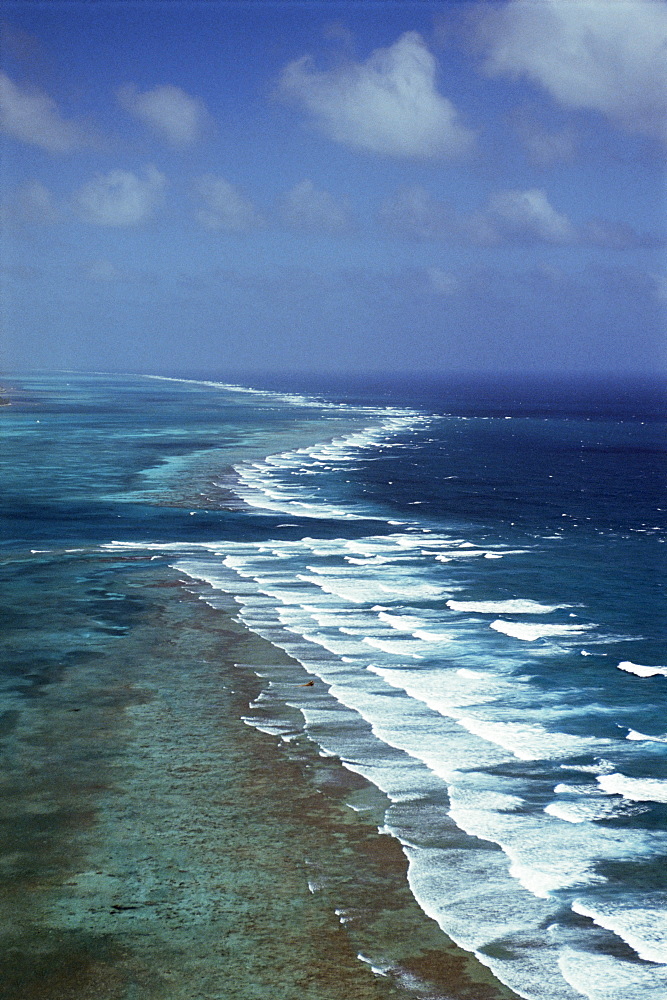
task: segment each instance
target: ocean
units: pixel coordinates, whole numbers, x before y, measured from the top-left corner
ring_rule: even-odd
[[[291,960],[320,963],[316,976],[293,981],[276,967],[256,968],[256,926],[238,917],[257,892],[257,915],[282,900],[274,920],[320,920],[339,952],[349,956],[339,996],[638,1000],[667,997],[667,660],[663,595],[666,497],[664,389],[655,380],[274,376],[227,379],[71,373],[6,375],[1,409],[3,625],[0,734],[6,753],[2,852],[12,954],[3,996],[93,996],[91,984],[105,969],[107,997],[335,997],[320,958],[288,934]],[[193,966],[192,941],[159,931],[170,974],[150,972],[153,919],[181,892],[181,935],[228,923],[224,958],[210,942]],[[185,894],[165,871],[193,872],[194,857],[219,845]],[[270,868],[265,860],[277,838],[309,845]],[[244,890],[224,880],[225,863],[244,857]],[[146,785],[179,756],[177,797],[173,785]],[[188,824],[195,824],[193,794],[209,818],[192,849]],[[215,968],[247,977],[221,987]],[[182,831],[168,859],[156,846]],[[153,829],[150,849],[138,837],[143,822]],[[26,956],[42,955],[40,980]]]

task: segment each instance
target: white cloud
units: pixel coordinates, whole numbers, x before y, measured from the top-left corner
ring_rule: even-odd
[[[497,193],[491,196],[487,215],[492,225],[494,224],[500,236],[509,240],[532,241],[554,244],[572,243],[577,240],[576,230],[565,216],[556,212],[550,204],[544,192],[538,189],[510,190]]]
[[[207,115],[203,102],[199,99],[191,97],[178,87],[167,85],[157,86],[151,90],[139,92],[134,85],[128,84],[118,90],[118,99],[122,107],[141,121],[173,146],[182,148],[193,143],[200,137]]]
[[[485,209],[466,213],[456,213],[451,207],[435,198],[421,186],[415,186],[401,190],[385,201],[380,210],[380,220],[388,231],[399,237],[422,240],[449,241],[478,246],[489,246],[513,243],[575,244],[580,240],[580,234],[564,215],[557,212],[550,204],[545,193],[539,189],[502,191],[491,195]]]
[[[299,229],[321,231],[333,233],[341,232],[348,228],[348,214],[346,206],[340,205],[329,192],[317,189],[311,180],[306,179],[295,185],[284,197],[281,207],[282,218],[289,226]]]
[[[320,71],[314,67],[311,57],[306,56],[291,63],[284,69],[280,79],[280,93],[308,110],[324,132],[336,141],[375,153],[412,158],[441,158],[459,155],[472,147],[473,135],[459,122],[456,110],[450,101],[438,93],[436,86],[436,61],[417,31],[404,33],[391,47],[375,50],[364,63],[348,63],[334,70]]]
[[[85,145],[85,140],[78,127],[62,118],[55,103],[48,95],[17,86],[5,73],[0,73],[0,129],[16,139],[42,148],[54,153],[68,153]]]
[[[512,0],[503,6],[491,5],[479,24],[479,33],[487,52],[485,70],[492,75],[525,76],[543,86],[557,100],[566,106],[597,111],[628,130],[664,138],[667,133],[667,5],[660,0],[542,0]]]
[[[583,243],[611,250],[618,250],[642,248],[651,249],[665,248],[665,238],[657,233],[640,233],[627,223],[619,222],[611,222],[599,219],[591,219],[586,222],[581,230],[581,239]]]
[[[197,212],[198,221],[206,228],[214,230],[224,230],[238,232],[248,231],[264,225],[264,220],[252,203],[231,184],[223,178],[209,174],[203,176],[196,182],[195,189],[203,201],[205,207]]]
[[[8,197],[3,209],[3,222],[8,225],[25,223],[41,225],[46,225],[58,222],[62,219],[62,214],[50,190],[40,181],[34,180],[26,183]]]
[[[430,290],[439,295],[447,297],[454,295],[460,289],[460,282],[455,276],[436,267],[431,267],[426,269]]]
[[[531,163],[537,167],[544,168],[560,162],[569,162],[574,158],[576,145],[574,134],[569,130],[565,129],[557,132],[550,132],[544,129],[524,130],[521,137]]]
[[[547,168],[560,162],[571,162],[574,158],[578,141],[577,136],[573,129],[568,127],[557,130],[546,128],[540,122],[533,120],[529,112],[519,112],[514,118],[513,124],[516,132],[527,154],[530,163],[539,168]]]
[[[400,236],[421,240],[436,240],[450,237],[456,228],[456,221],[452,209],[444,203],[437,200],[425,189],[417,184],[400,190],[384,201],[380,209],[380,220],[388,230]]]
[[[148,220],[161,199],[167,180],[155,167],[148,166],[143,179],[130,171],[116,169],[104,174],[99,174],[75,194],[73,203],[76,211],[84,220],[95,224],[118,227],[136,225]]]

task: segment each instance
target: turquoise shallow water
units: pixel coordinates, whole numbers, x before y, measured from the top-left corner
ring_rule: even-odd
[[[665,660],[661,593],[664,535],[664,422],[656,386],[455,385],[274,385],[265,393],[206,381],[67,375],[15,379],[3,420],[4,729],[11,761],[4,800],[11,948],[8,995],[84,996],[105,981],[106,996],[185,996],[195,975],[196,996],[403,996],[484,998],[510,996],[491,972],[523,997],[621,1000],[665,994],[665,974]],[[22,957],[33,948],[45,963],[36,978]],[[333,969],[348,985],[332,993]]]
[[[378,836],[371,820],[382,816],[382,802],[333,761],[321,758],[306,742],[282,753],[273,739],[243,725],[239,717],[259,689],[252,672],[233,667],[230,656],[261,666],[268,648],[187,593],[163,563],[79,553],[61,561],[57,577],[36,560],[4,564],[3,602],[9,621],[2,640],[3,663],[14,665],[14,685],[6,684],[3,736],[2,830],[2,997],[12,998],[269,998],[403,998],[411,996],[505,996],[422,915],[406,887],[404,859],[393,839]],[[397,974],[375,977],[359,952],[391,963]],[[335,909],[356,910],[355,926],[344,931]],[[360,804],[370,819],[361,820],[344,802]],[[407,974],[421,990],[400,985]]]

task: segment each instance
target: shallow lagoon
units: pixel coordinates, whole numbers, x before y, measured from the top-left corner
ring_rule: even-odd
[[[321,758],[307,739],[285,744],[241,722],[260,686],[249,665],[275,661],[277,651],[198,599],[162,561],[139,556],[117,558],[84,551],[5,560],[3,662],[15,665],[5,684],[2,858],[2,997],[29,1000],[254,998],[330,1000],[436,997],[500,1000],[513,996],[473,959],[454,947],[414,903],[405,879],[406,861],[395,839],[376,833],[385,804],[379,794],[331,758]],[[295,684],[303,683],[301,667],[294,663]]]

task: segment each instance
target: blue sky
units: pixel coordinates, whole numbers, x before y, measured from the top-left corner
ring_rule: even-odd
[[[0,181],[4,235],[0,263],[3,366],[158,372],[323,371],[664,372],[667,280],[664,257],[667,10],[664,0],[491,0],[473,3],[378,0],[228,3],[216,0],[33,2],[2,3],[2,72],[0,76]]]

